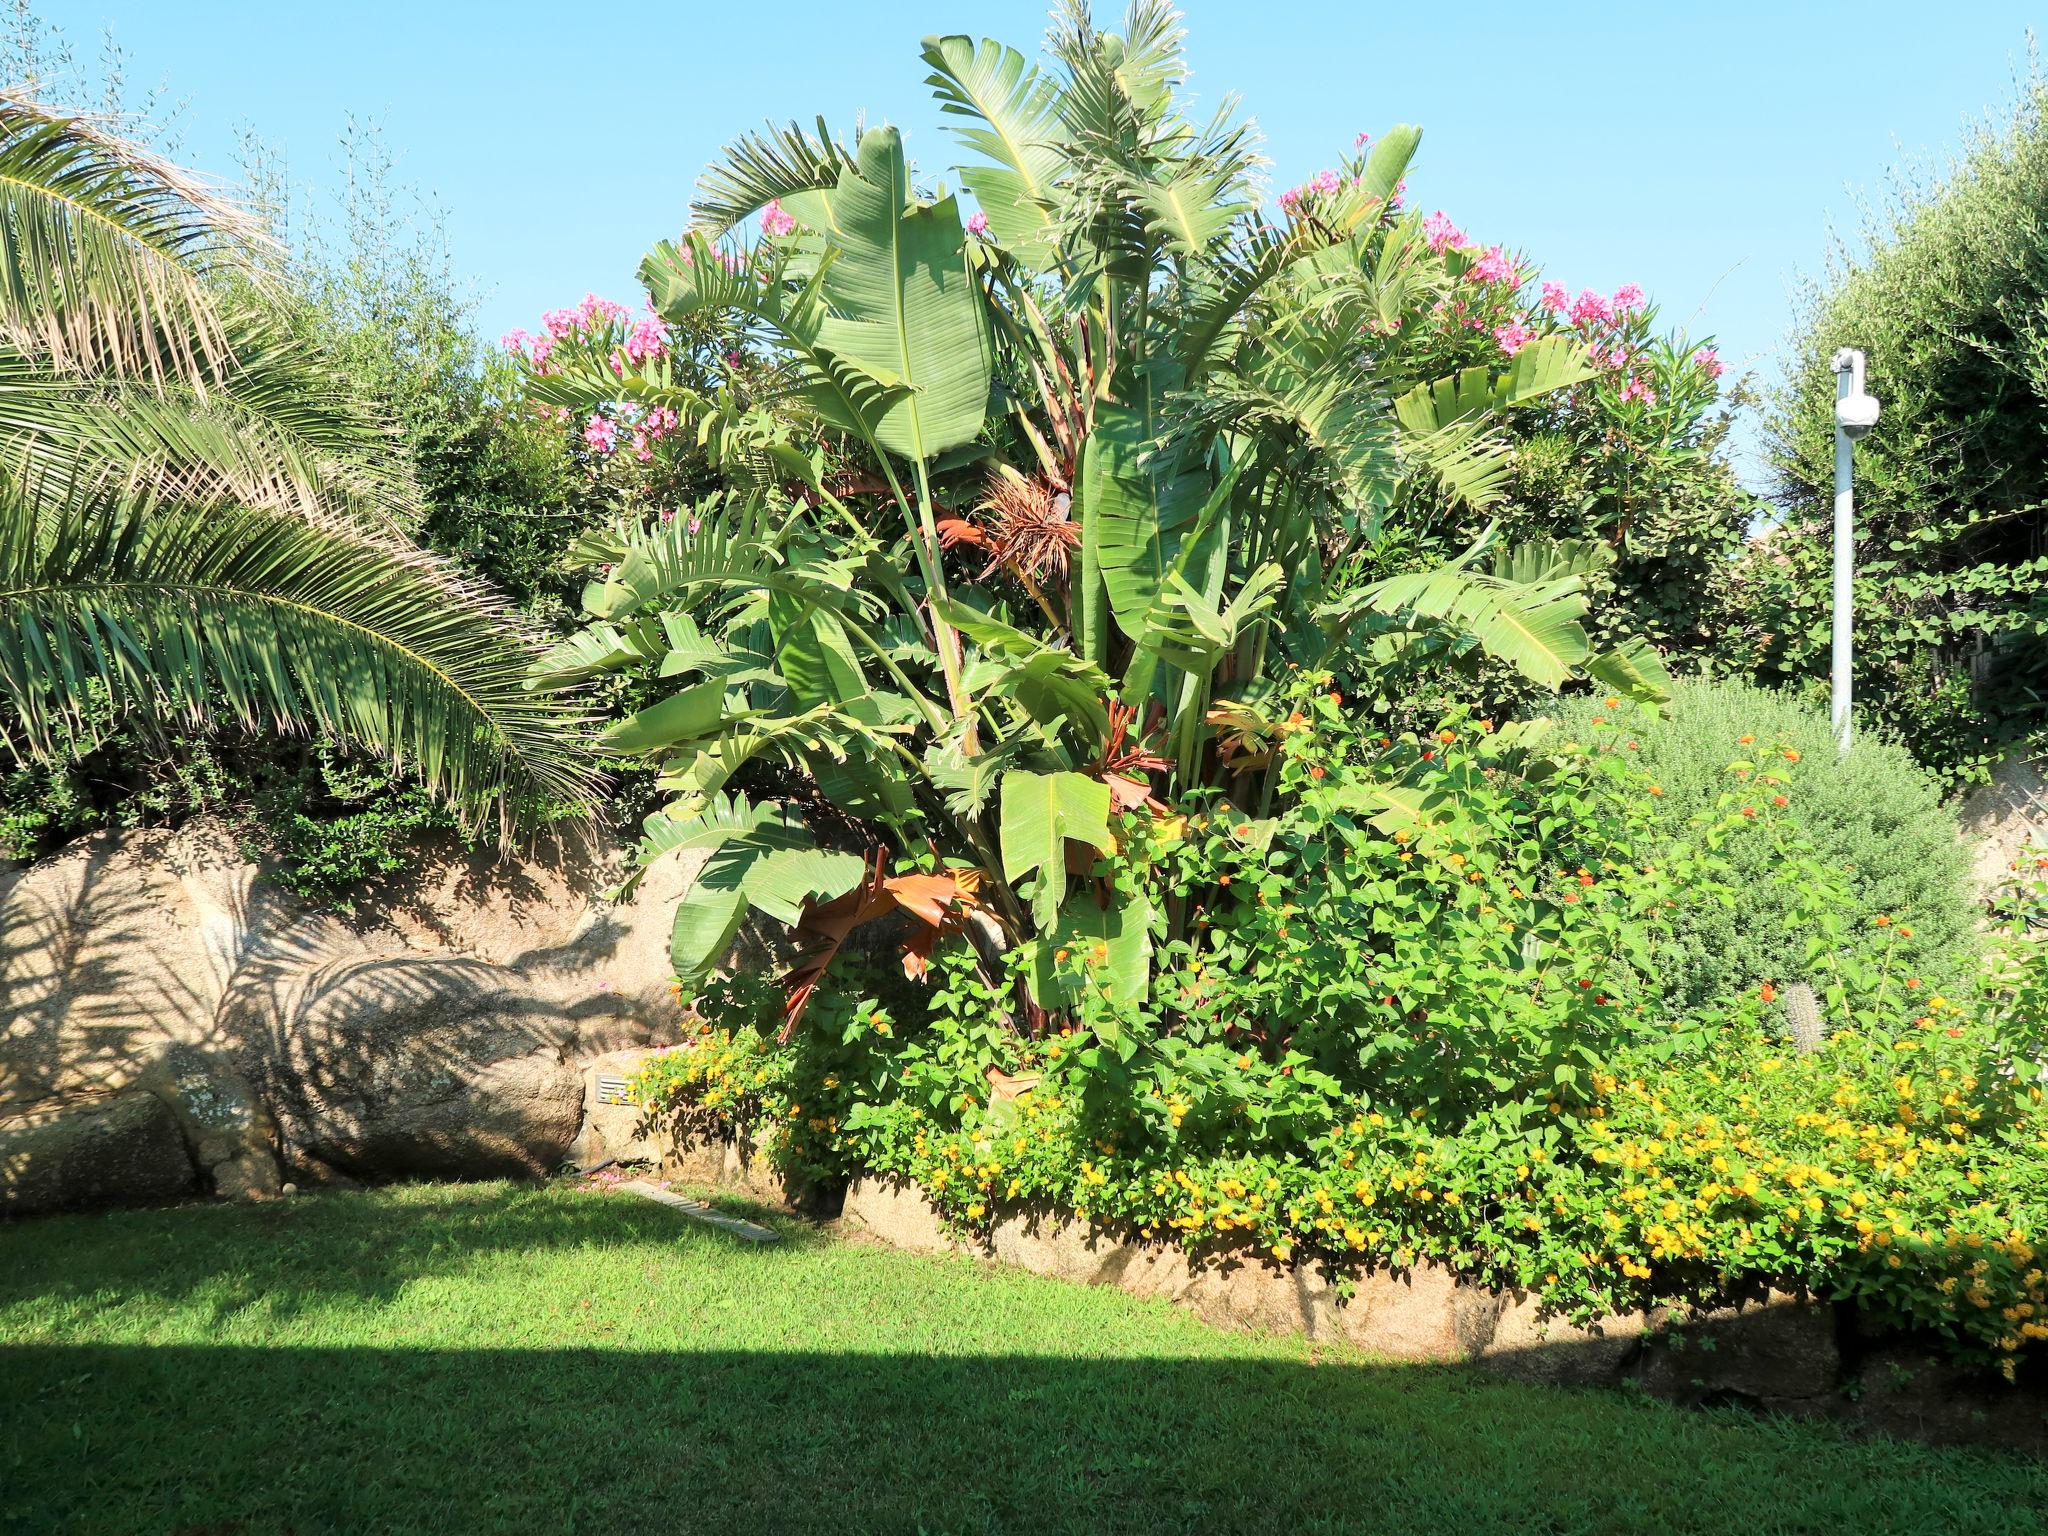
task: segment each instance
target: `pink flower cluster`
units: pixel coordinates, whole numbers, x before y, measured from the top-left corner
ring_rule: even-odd
[[[1715,349],[1709,347],[1696,350],[1690,360],[1705,371],[1710,379],[1718,379],[1725,371],[1726,365],[1719,357]]]
[[[653,444],[676,430],[680,425],[679,415],[669,406],[658,406],[650,408],[629,407],[616,419],[601,413],[592,415],[581,432],[584,443],[595,452],[608,456],[619,450],[623,439],[637,461],[647,462],[653,459]]]
[[[660,358],[668,352],[668,335],[666,326],[659,318],[650,314],[636,319],[627,332],[622,348],[627,361],[643,362]]]
[[[764,233],[771,237],[777,238],[792,234],[798,227],[797,220],[782,209],[779,199],[771,199],[762,212],[762,226]]]
[[[1537,339],[1540,333],[1528,327],[1518,319],[1493,328],[1492,335],[1504,354],[1509,357],[1513,357],[1526,346]]]
[[[977,237],[985,234],[989,227],[989,221],[985,212],[977,210],[966,220],[966,229],[968,233]]]
[[[666,324],[652,312],[651,302],[645,315],[633,317],[624,305],[590,294],[578,306],[547,311],[542,318],[543,331],[536,335],[520,329],[506,333],[500,343],[506,352],[525,361],[536,374],[545,375],[558,371],[555,354],[561,344],[570,342],[607,350],[604,361],[616,377],[623,378],[629,365],[642,364],[668,355],[669,333]]]
[[[1281,194],[1278,200],[1281,209],[1291,217],[1309,200],[1318,195],[1333,195],[1340,190],[1343,184],[1342,179],[1337,171],[1325,167],[1308,181]]]
[[[1495,245],[1486,249],[1481,256],[1466,272],[1467,281],[1482,283],[1505,283],[1512,287],[1519,287],[1522,280],[1521,273],[1500,245]]]
[[[1462,247],[1467,243],[1465,233],[1441,210],[1437,210],[1424,220],[1423,230],[1431,251],[1439,255],[1453,247]]]
[[[735,251],[718,247],[717,253],[721,262],[729,272],[737,274],[744,268],[744,261]],[[694,254],[690,244],[684,243],[679,246],[678,254],[685,265],[694,267]]]

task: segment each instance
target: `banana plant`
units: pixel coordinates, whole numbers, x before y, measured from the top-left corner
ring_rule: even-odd
[[[773,360],[774,388],[740,403],[656,375],[536,384],[564,404],[579,386],[670,406],[693,421],[747,419],[750,451],[780,472],[674,519],[586,540],[578,558],[607,570],[584,594],[590,623],[541,668],[550,685],[609,671],[657,677],[671,691],[607,732],[608,753],[653,764],[670,803],[649,822],[643,856],[699,859],[672,947],[686,980],[714,966],[748,910],[795,925],[813,951],[791,974],[792,1019],[851,925],[903,909],[919,918],[909,966],[947,929],[1020,950],[1029,1018],[1073,1002],[1080,980],[1056,958],[1085,950],[1099,959],[1092,984],[1140,997],[1166,914],[1098,873],[1119,851],[1118,823],[1211,783],[1262,809],[1272,786],[1217,749],[1220,731],[1258,731],[1277,669],[1289,661],[1398,669],[1423,655],[1484,653],[1550,688],[1585,675],[1648,697],[1662,686],[1646,649],[1595,657],[1584,633],[1583,552],[1484,539],[1451,562],[1361,580],[1407,509],[1433,498],[1482,511],[1501,497],[1507,452],[1500,421],[1591,376],[1578,343],[1560,335],[1447,379],[1418,374],[1416,334],[1453,279],[1399,196],[1421,134],[1400,126],[1277,220],[1260,209],[1253,136],[1229,105],[1204,122],[1182,113],[1180,24],[1167,5],[1138,0],[1120,33],[1098,31],[1079,2],[1057,11],[1044,65],[989,39],[926,38],[927,80],[967,155],[957,174],[981,211],[970,233],[955,195],[912,185],[896,130],[872,127],[854,143],[796,126],[741,136],[701,183],[694,230],[648,255],[641,272],[657,312],[679,325],[715,317]],[[797,812],[748,799],[754,760],[771,759],[868,830],[868,848],[825,850]],[[911,906],[874,850],[885,843],[925,865]],[[763,209],[775,215],[751,244],[741,233]]]

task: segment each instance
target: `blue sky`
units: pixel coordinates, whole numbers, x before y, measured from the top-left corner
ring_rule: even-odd
[[[1714,333],[1729,360],[1769,377],[1787,335],[1795,278],[1823,267],[1831,228],[1854,229],[1858,195],[1876,192],[1893,164],[1938,161],[1988,109],[2007,100],[2026,65],[2028,6],[2007,0],[1724,3],[1383,4],[1373,0],[1186,0],[1192,87],[1204,104],[1234,90],[1263,129],[1276,190],[1331,162],[1357,132],[1408,120],[1426,128],[1410,194],[1422,208],[1446,208],[1474,238],[1511,243],[1572,288],[1638,282],[1695,335]],[[318,192],[340,176],[339,133],[349,115],[377,122],[400,177],[442,208],[455,267],[479,295],[479,324],[493,336],[592,289],[624,299],[640,252],[683,226],[695,175],[731,133],[771,117],[895,120],[924,173],[942,173],[953,153],[923,86],[917,39],[934,30],[991,34],[1033,52],[1046,16],[1042,0],[812,0],[618,7],[521,0],[365,0],[317,6],[262,0],[40,0],[35,9],[89,55],[110,26],[137,87],[163,81],[187,103],[178,120],[181,154],[207,170],[232,174],[237,131],[251,129],[283,153],[295,183]]]

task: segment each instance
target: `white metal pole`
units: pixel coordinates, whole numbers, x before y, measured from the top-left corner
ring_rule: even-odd
[[[1852,479],[1853,463],[1852,444],[1875,425],[1881,412],[1877,401],[1866,393],[1864,386],[1865,356],[1859,349],[1843,348],[1834,353],[1831,364],[1837,378],[1832,617],[1832,696],[1831,721],[1840,752],[1848,752],[1852,735],[1854,510]]]
[[[1853,674],[1853,571],[1854,535],[1852,439],[1841,420],[1841,404],[1849,399],[1854,385],[1852,369],[1838,367],[1838,396],[1834,468],[1833,579],[1832,602],[1832,678],[1831,721],[1839,752],[1847,753],[1851,742]]]

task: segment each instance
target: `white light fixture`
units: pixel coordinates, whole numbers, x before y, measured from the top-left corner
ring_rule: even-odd
[[[1880,412],[1879,402],[1865,391],[1865,357],[1860,349],[1844,348],[1835,351],[1831,365],[1837,376],[1835,474],[1831,721],[1840,751],[1846,753],[1851,741],[1853,653],[1852,624],[1854,537],[1852,470],[1852,444],[1876,425]]]

